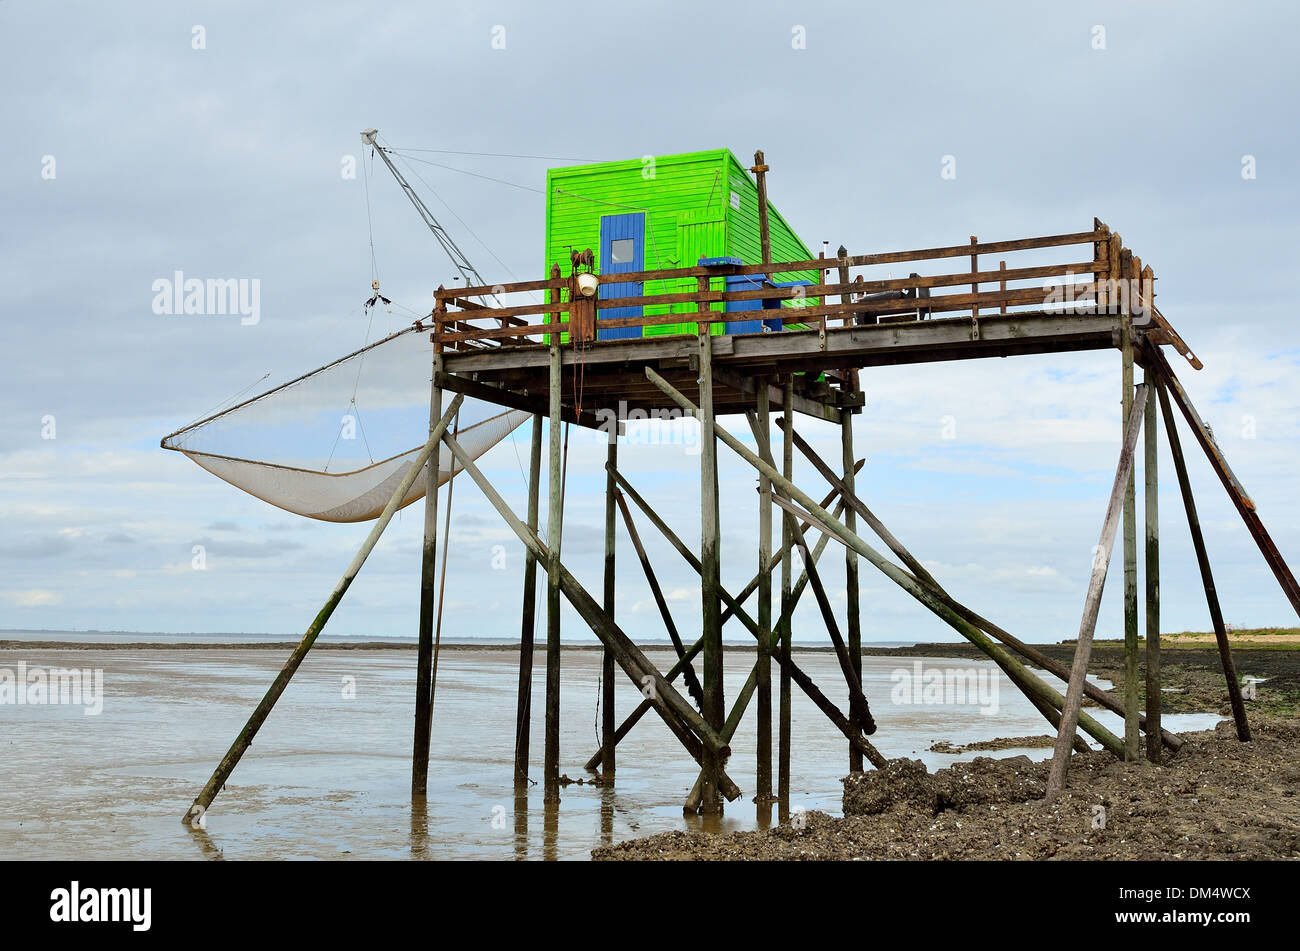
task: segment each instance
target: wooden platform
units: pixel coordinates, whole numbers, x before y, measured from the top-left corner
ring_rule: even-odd
[[[1022,311],[1015,314],[931,319],[912,322],[712,337],[715,411],[718,415],[742,412],[753,406],[756,381],[797,370],[795,411],[822,419],[839,422],[841,409],[855,410],[863,405],[863,394],[854,390],[852,370],[878,366],[1115,348],[1120,345],[1121,316],[1109,314],[1067,314]],[[564,383],[562,400],[570,422],[596,428],[613,413],[624,419],[630,412],[659,413],[676,408],[645,377],[644,368],[652,367],[693,400],[698,401],[698,339],[694,334],[592,342],[585,348],[563,347]],[[540,344],[445,352],[438,382],[443,388],[514,408],[546,414],[549,385],[549,348]],[[772,387],[775,403],[780,406],[779,389]],[[573,409],[581,404],[581,418]]]

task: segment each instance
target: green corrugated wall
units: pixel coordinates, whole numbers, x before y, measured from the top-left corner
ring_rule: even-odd
[[[545,275],[556,262],[567,276],[570,266],[569,250],[593,249],[600,267],[600,220],[603,215],[642,212],[646,215],[645,264],[646,270],[691,266],[701,257],[735,256],[748,264],[760,262],[757,188],[748,170],[726,149],[697,152],[554,169],[547,173],[546,251]],[[815,256],[768,202],[773,260],[793,260]],[[678,293],[694,289],[695,280],[647,282],[646,293]],[[696,322],[645,327],[646,336],[696,332]],[[645,315],[693,311],[694,305],[646,306]],[[817,279],[817,271],[777,275],[778,280]],[[721,290],[723,281],[716,279],[711,286]],[[714,325],[714,333],[722,333],[721,323]]]

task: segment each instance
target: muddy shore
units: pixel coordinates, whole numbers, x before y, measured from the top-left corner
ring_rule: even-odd
[[[1300,651],[1242,648],[1233,652],[1238,675],[1260,679],[1256,699],[1247,704],[1254,741],[1240,744],[1229,720],[1210,731],[1184,734],[1186,745],[1159,765],[1119,762],[1103,751],[1074,755],[1065,794],[1053,804],[1042,799],[1049,764],[1020,757],[998,760],[985,757],[928,773],[918,760],[893,760],[889,770],[845,778],[844,818],[817,812],[798,814],[771,829],[727,834],[673,832],[593,850],[595,860],[812,860],[1073,859],[1077,860],[1300,859]],[[1215,650],[1181,647],[1163,654],[1164,711],[1229,713],[1225,683]],[[1123,690],[1123,647],[1101,642],[1094,649],[1091,671]],[[900,656],[972,656],[966,645],[926,645],[887,651]],[[1068,666],[1073,645],[1037,646]],[[997,750],[1012,741],[996,738],[978,746]]]

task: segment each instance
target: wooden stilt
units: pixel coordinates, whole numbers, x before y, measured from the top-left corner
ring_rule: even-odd
[[[702,607],[704,715],[710,726],[720,731],[724,725],[725,713],[723,690],[723,656],[721,610],[718,592],[720,581],[718,486],[716,442],[713,435],[712,354],[710,323],[701,322],[699,337],[699,365],[701,472],[701,585]],[[705,751],[700,808],[706,815],[721,811],[721,798],[716,791],[721,764],[711,752]],[[701,278],[702,289],[707,290],[708,278]]]
[[[862,672],[860,599],[860,587],[858,557],[852,549],[845,547],[846,604],[847,620],[847,646],[855,678],[860,684]],[[857,493],[853,468],[854,454],[853,413],[848,407],[842,411],[841,424],[843,483],[848,493]],[[851,746],[849,752],[849,772],[861,771],[863,767],[861,753]],[[856,533],[856,512],[847,507],[844,519],[845,526]],[[859,725],[856,719],[851,715],[851,723]],[[847,273],[847,268],[842,268],[842,272]],[[856,380],[856,372],[851,378]]]
[[[615,661],[612,651],[606,646],[602,658],[602,683],[601,729],[603,758],[601,767],[603,780],[606,785],[613,784],[616,769],[615,744],[613,740],[616,728],[614,679],[615,675]],[[615,615],[615,565],[616,545],[615,524],[616,490],[612,478],[607,476],[605,523],[605,548],[603,598],[605,612],[612,619]],[[607,468],[612,469],[617,467],[617,449],[618,429],[615,425],[610,431],[607,452]]]
[[[1136,507],[1135,474],[1130,467],[1123,503],[1123,582],[1125,671],[1124,704],[1126,710],[1124,740],[1127,760],[1139,759],[1138,699],[1139,695],[1139,631],[1137,585]],[[1122,431],[1126,432],[1133,406],[1134,366],[1134,342],[1131,324],[1129,294],[1120,294],[1121,318],[1122,381]],[[1120,253],[1120,278],[1128,278],[1131,265],[1131,253],[1124,249]]]
[[[770,663],[772,630],[771,544],[772,520],[771,485],[766,476],[760,475],[759,486],[758,592],[757,615],[758,628],[756,670],[758,702],[757,709],[757,729],[756,802],[763,804],[772,800],[772,707]],[[757,437],[760,443],[770,447],[770,397],[767,378],[757,380]]]
[[[414,717],[411,790],[413,796],[424,796],[427,792],[427,777],[431,736],[432,696],[431,692],[434,630],[436,606],[436,566],[439,451],[432,453],[428,465],[427,488],[425,497],[417,655],[416,697]],[[436,383],[442,368],[442,354],[435,350],[430,402],[430,433],[436,427],[441,414],[442,389]]]
[[[1251,735],[1239,681],[1236,674],[1231,649],[1203,536],[1176,424],[1166,389],[1162,385],[1158,390],[1167,436],[1201,576],[1227,686],[1237,734],[1240,741],[1250,741]]]
[[[527,786],[531,720],[531,703],[535,632],[537,560],[531,549],[526,549],[521,627],[514,778],[516,786]],[[534,414],[532,424],[527,510],[527,524],[529,531],[535,535],[538,530],[542,439],[542,416]]]
[[[202,817],[255,737],[260,728],[325,626],[417,478],[426,474],[426,464],[438,453],[438,441],[459,409],[463,398],[458,394],[431,430],[429,441],[416,457],[333,591],[282,668],[183,819],[187,824],[194,824]]]
[[[1144,384],[1136,390],[1133,412],[1129,414],[1112,491],[1093,565],[1082,618],[1046,792],[1046,799],[1051,800],[1060,794],[1069,768],[1070,755],[1075,737],[1097,617],[1114,540],[1132,469],[1137,439],[1143,422],[1142,415],[1150,393]],[[1127,741],[1123,749],[1126,759],[1130,753]],[[1131,713],[1136,706],[1130,701],[1128,705]]]
[[[1158,390],[1157,377],[1149,367],[1144,369],[1143,381],[1149,388],[1144,413],[1144,499],[1145,543],[1144,555],[1145,577],[1145,656],[1146,756],[1151,763],[1159,763],[1164,752],[1160,734],[1162,704],[1161,683],[1159,526],[1158,517],[1158,447],[1157,400],[1152,390]]]
[[[554,334],[550,350],[549,416],[549,455],[547,545],[548,549],[547,584],[547,634],[544,772],[544,801],[559,802],[559,741],[561,644],[560,635],[560,591],[563,490],[561,427],[561,397],[562,393],[561,352],[558,336]]]
[[[792,726],[792,713],[791,672],[789,664],[782,664],[779,685],[778,766],[778,788],[779,816],[782,821],[788,816],[789,806]],[[791,655],[792,625],[791,615],[793,606],[791,597],[792,559],[794,547],[793,518],[788,512],[782,512],[781,615],[778,633],[781,653],[788,659]],[[784,428],[783,453],[783,470],[787,479],[792,478],[793,460],[793,374],[785,377],[782,403]]]

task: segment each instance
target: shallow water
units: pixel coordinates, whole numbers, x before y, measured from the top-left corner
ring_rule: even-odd
[[[0,859],[41,858],[379,858],[584,859],[595,846],[669,830],[702,827],[700,817],[683,817],[680,806],[699,771],[654,713],[647,714],[618,748],[617,784],[613,789],[578,784],[564,787],[559,807],[543,809],[540,784],[517,802],[512,783],[517,655],[510,651],[443,650],[439,666],[427,804],[414,810],[409,795],[415,652],[410,650],[320,651],[308,657],[207,816],[206,831],[190,831],[179,821],[286,658],[280,651],[231,648],[201,650],[28,650],[0,652],[0,670],[19,665],[103,669],[103,712],[87,717],[78,706],[0,704],[0,751],[5,765],[0,791]],[[1046,733],[1046,723],[989,662],[946,658],[922,661],[922,670],[987,672],[985,703],[898,702],[899,670],[914,675],[917,658],[863,657],[863,683],[879,728],[871,739],[884,755],[918,757],[932,769],[978,755],[1047,757],[1047,748],[955,756],[927,751],[935,740],[959,742]],[[840,813],[841,777],[848,771],[847,742],[795,686],[792,713],[791,807]],[[563,653],[561,772],[576,779],[597,745],[600,654],[593,650]],[[726,829],[751,829],[766,819],[754,803],[754,704],[734,738],[728,772],[743,790],[716,825]],[[800,653],[795,659],[834,701],[845,707],[843,680],[833,653]],[[544,674],[540,653],[533,680],[532,777],[541,777]],[[746,678],[751,654],[733,650],[726,681],[728,705]],[[1206,729],[1220,718],[1208,714],[1165,716],[1168,729]],[[617,693],[620,721],[641,698],[624,678]],[[1123,729],[1118,717],[1093,711],[1107,727]],[[648,651],[662,670],[671,665],[671,654]]]

